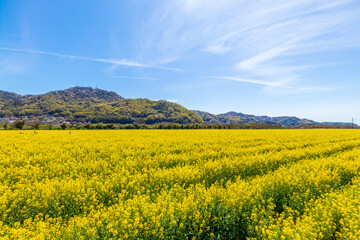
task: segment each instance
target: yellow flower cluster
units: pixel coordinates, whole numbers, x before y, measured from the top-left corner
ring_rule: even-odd
[[[356,130],[311,130],[125,130],[71,131],[38,131],[36,135],[31,131],[0,131],[0,239],[229,239],[360,239],[360,133]]]

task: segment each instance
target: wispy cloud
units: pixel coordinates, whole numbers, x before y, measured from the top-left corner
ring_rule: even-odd
[[[264,86],[264,91],[274,93],[286,94],[303,93],[309,92],[324,91],[331,91],[335,89],[323,87],[309,87],[297,86],[291,85],[292,79],[285,79],[278,81],[267,81],[256,79],[251,79],[234,77],[226,76],[211,76],[208,78],[221,79],[228,80],[247,83],[255,84]]]
[[[277,57],[287,50],[291,48],[290,46],[283,46],[275,47],[260,53],[252,57],[240,62],[235,67],[241,70],[250,70],[255,68],[259,65],[263,63],[273,59],[273,58]]]
[[[239,62],[235,66],[235,70],[252,75],[268,79],[276,79],[284,77],[295,76],[299,79],[299,75],[307,70],[303,68],[297,68],[296,61],[298,56],[305,57],[313,53],[326,50],[337,50],[350,47],[359,47],[359,34],[355,32],[348,27],[360,23],[357,17],[360,12],[360,9],[342,9],[341,6],[351,1],[337,1],[332,3],[321,5],[314,9],[310,10],[307,9],[291,17],[284,21],[276,22],[271,25],[254,31],[257,36],[248,38],[254,42],[263,42],[262,46],[256,45],[249,47],[255,54]],[[350,40],[346,41],[340,36],[351,35]],[[290,65],[287,63],[291,57],[294,62]],[[340,7],[336,12],[334,7]]]
[[[165,1],[153,15],[149,22],[145,25],[142,37],[144,51],[155,52],[159,60],[181,56],[183,58],[203,55],[210,59],[209,52],[220,65],[224,63],[230,66],[226,75],[230,73],[234,76],[247,76],[244,80],[248,80],[266,87],[270,84],[281,82],[296,86],[304,91],[322,91],[328,87],[303,87],[303,79],[306,72],[324,64],[329,64],[329,59],[319,58],[310,64],[306,63],[306,59],[313,60],[311,55],[326,51],[334,51],[349,48],[360,48],[360,32],[355,30],[360,28],[360,8],[355,0],[300,0],[294,1],[280,0],[275,2],[266,0],[253,1],[237,0],[224,0],[220,2],[215,0],[178,0],[176,1]],[[284,86],[282,85],[272,86],[272,88]],[[222,71],[218,75],[225,75]],[[316,79],[313,80],[316,85]]]
[[[157,78],[142,77],[138,77],[124,76],[110,76],[113,78],[129,79],[144,80],[153,80],[157,81],[155,80],[161,80]]]
[[[81,60],[88,61],[106,63],[112,64],[118,66],[136,67],[145,68],[150,68],[167,70],[176,71],[182,71],[181,69],[177,68],[168,67],[155,65],[150,65],[126,60],[112,59],[94,58],[79,56],[62,54],[58,53],[42,51],[34,50],[22,49],[12,48],[0,47],[0,50],[7,51],[20,52],[27,53],[44,55],[60,57],[61,58],[65,58]]]
[[[235,81],[249,83],[255,84],[262,85],[270,87],[281,87],[288,88],[288,86],[286,86],[286,82],[282,81],[274,82],[261,80],[253,79],[240,78],[236,77],[222,76],[210,76],[209,78],[219,79],[223,79]]]

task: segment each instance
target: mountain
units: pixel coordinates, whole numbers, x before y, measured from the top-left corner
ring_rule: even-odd
[[[75,87],[64,90],[54,91],[39,95],[27,95],[23,96],[12,93],[2,91],[0,94],[0,116],[36,116],[50,114],[48,115],[70,117],[75,113],[85,108],[98,104],[111,102],[123,99],[123,98],[114,92],[98,89],[79,87]]]
[[[333,122],[317,122],[312,120],[306,119],[301,119],[296,117],[282,116],[278,117],[260,116],[250,115],[241,113],[233,112],[233,111],[226,113],[217,115],[206,112],[195,110],[192,111],[200,116],[204,121],[205,123],[228,124],[235,124],[258,123],[262,123],[279,125],[285,127],[301,125],[338,125],[351,126],[353,123]],[[358,126],[355,123],[354,126]]]
[[[4,91],[0,91],[0,117],[23,116],[34,117],[48,115],[55,117],[63,117],[68,120],[73,121],[87,122],[118,123],[126,124],[131,123],[141,123],[152,124],[157,123],[170,122],[182,124],[195,123],[230,124],[262,123],[289,127],[287,126],[307,125],[312,124],[316,125],[320,124],[327,125],[344,125],[351,126],[351,123],[319,123],[311,120],[285,116],[279,117],[257,116],[234,112],[230,112],[217,115],[202,111],[191,111],[178,104],[163,100],[157,101],[146,99],[125,99],[116,93],[111,91],[86,87],[74,87],[64,90],[54,91],[38,95],[21,95],[14,93]]]
[[[146,99],[124,99],[109,103],[94,105],[85,109],[75,115],[75,118],[81,121],[85,121],[109,123],[135,123],[133,122],[150,124],[166,122],[170,122],[183,124],[194,123],[203,123],[203,120],[198,115],[178,104],[169,102],[164,100],[154,101]]]
[[[49,115],[57,117],[64,117],[69,120],[80,121],[85,121],[109,123],[132,123],[136,122],[143,123],[149,123],[171,122],[187,124],[188,123],[203,123],[203,120],[196,114],[180,105],[166,101],[153,101],[146,99],[125,99],[116,93],[109,91],[84,87],[74,87],[65,90],[53,91],[48,93],[37,95],[27,95],[23,96],[13,93],[4,91],[0,91],[0,117],[19,116],[36,116]]]

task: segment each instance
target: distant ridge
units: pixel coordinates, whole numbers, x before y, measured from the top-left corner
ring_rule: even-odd
[[[336,122],[317,122],[312,120],[306,119],[302,119],[292,116],[281,116],[277,117],[261,116],[250,115],[236,112],[232,111],[222,114],[217,115],[206,112],[195,110],[192,111],[200,116],[204,121],[205,123],[222,124],[244,124],[252,122],[253,123],[260,123],[273,124],[282,126],[286,127],[302,125],[335,125],[352,126],[352,123]],[[359,126],[354,124],[353,126]]]
[[[352,123],[332,122],[321,123],[311,120],[285,116],[278,117],[258,116],[234,112],[230,112],[217,115],[202,111],[195,110],[193,111],[187,109],[181,105],[164,100],[155,101],[147,99],[125,99],[115,92],[87,87],[73,87],[68,89],[53,91],[44,94],[34,95],[21,95],[14,93],[0,90],[0,117],[14,117],[26,116],[33,117],[46,115],[56,117],[63,117],[71,121],[87,122],[120,123],[124,124],[133,123],[144,123],[149,124],[170,122],[182,124],[197,123],[231,124],[261,123],[284,126],[287,127],[292,126],[313,124],[314,125],[324,124],[331,125],[340,125],[351,126]]]

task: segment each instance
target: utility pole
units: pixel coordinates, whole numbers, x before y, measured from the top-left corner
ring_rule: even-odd
[[[352,116],[352,128],[354,128],[354,120]]]

